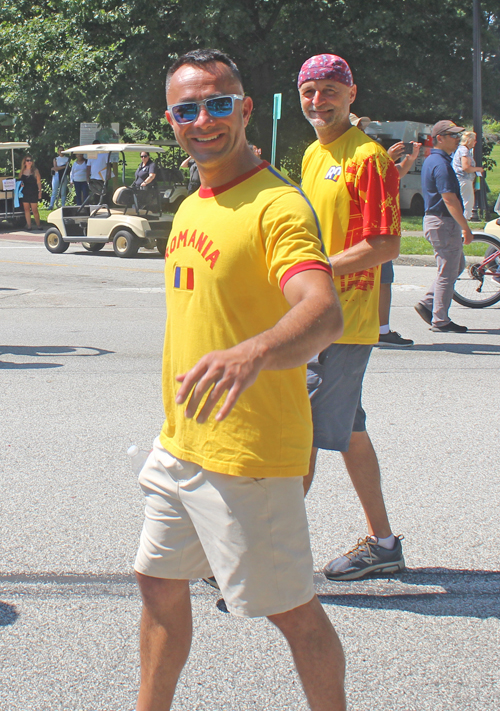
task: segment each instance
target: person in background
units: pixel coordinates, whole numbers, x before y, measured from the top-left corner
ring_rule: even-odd
[[[67,180],[67,176],[63,177],[66,166],[69,160],[68,156],[63,154],[64,146],[59,146],[57,150],[57,155],[53,160],[53,166],[51,170],[53,174],[52,181],[52,193],[50,201],[50,209],[52,210],[54,206],[58,189],[60,187],[61,205],[64,206],[66,201],[68,183]]]
[[[142,188],[152,188],[156,187],[156,164],[151,160],[149,152],[143,151],[140,153],[141,162],[135,173],[135,178],[132,187],[137,189]]]
[[[381,264],[379,307],[379,320],[380,328],[378,346],[403,347],[410,347],[414,345],[414,340],[403,338],[397,331],[391,331],[389,325],[392,296],[392,284],[394,280],[394,270],[392,260]],[[412,153],[405,156],[396,166],[400,179],[409,171],[418,156],[421,144],[415,144]],[[389,157],[396,163],[403,155],[406,146],[403,142],[399,142],[388,148]],[[371,121],[367,116],[360,117],[350,112],[349,119],[350,123],[364,132]]]
[[[139,207],[144,208],[148,207],[152,208],[154,203],[158,201],[157,182],[156,178],[157,172],[156,165],[150,157],[149,151],[141,151],[140,156],[141,162],[135,173],[135,178],[131,188],[136,192]]]
[[[23,186],[23,193],[22,200],[28,231],[32,231],[31,214],[32,211],[35,221],[37,230],[41,230],[40,218],[38,210],[38,203],[41,199],[42,193],[41,179],[40,174],[34,163],[32,156],[28,155],[22,159],[21,168],[18,176]]]
[[[111,168],[111,164],[108,163],[109,155],[108,153],[98,153],[96,158],[87,158],[87,181],[89,185],[89,191],[101,198],[103,196],[105,184],[107,184],[108,179],[113,178],[114,174]],[[99,145],[100,141],[95,139],[92,145]]]
[[[463,251],[463,243],[470,244],[474,239],[463,213],[463,207],[458,179],[452,167],[452,155],[458,145],[463,129],[450,120],[441,120],[435,124],[431,130],[433,148],[423,164],[421,178],[425,209],[423,225],[425,237],[433,247],[437,265],[437,277],[425,295],[414,307],[421,318],[430,325],[433,332],[452,333],[466,333],[468,329],[451,321],[448,313],[451,304],[455,282],[465,267],[465,259]]]
[[[402,571],[405,565],[400,536],[392,534],[382,493],[380,470],[376,454],[366,429],[366,415],[362,405],[362,383],[373,345],[378,341],[379,268],[381,264],[398,256],[400,241],[399,178],[394,164],[383,147],[349,122],[350,107],[356,97],[357,89],[347,62],[337,55],[325,54],[312,57],[303,64],[297,81],[303,114],[315,130],[318,139],[305,152],[302,165],[302,187],[318,216],[326,252],[331,263],[344,314],[344,334],[308,362],[308,383],[313,417],[314,437],[309,473],[304,482],[305,494],[312,483],[318,449],[341,452],[347,470],[365,513],[369,533],[344,555],[330,561],[324,568],[325,576],[332,580],[352,580],[377,573]]]
[[[199,174],[198,167],[195,160],[190,156],[189,156],[180,164],[180,168],[185,168],[186,166],[189,170],[188,195],[189,195],[197,191],[201,184]]]
[[[472,210],[474,206],[474,181],[476,173],[484,174],[484,168],[476,166],[472,151],[477,141],[476,133],[472,131],[465,131],[462,136],[458,147],[453,155],[452,166],[457,176],[459,182],[461,195],[464,207],[464,216],[466,220],[470,220],[472,216]]]
[[[263,150],[250,142],[248,142],[248,144],[254,154],[255,155],[260,158],[261,158],[262,151]]]
[[[89,193],[89,189],[87,181],[87,162],[82,154],[77,154],[76,159],[72,166],[70,176],[70,184],[75,187],[76,205],[81,205],[87,198]]]

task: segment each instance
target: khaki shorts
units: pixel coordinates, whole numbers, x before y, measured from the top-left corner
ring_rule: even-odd
[[[309,602],[314,597],[313,564],[305,509],[302,477],[256,479],[222,474],[204,470],[197,464],[176,459],[165,450],[158,437],[138,479],[146,497],[145,518],[134,570],[147,576],[169,579],[193,579],[215,575],[228,609],[235,615],[249,617],[267,616],[284,612]]]

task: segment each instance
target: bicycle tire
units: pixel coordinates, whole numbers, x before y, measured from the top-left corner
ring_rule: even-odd
[[[467,263],[464,270],[455,283],[453,296],[453,300],[463,306],[471,308],[484,308],[492,305],[500,301],[500,281],[495,281],[496,276],[500,279],[500,272],[495,275],[495,267],[500,268],[500,257],[497,257],[493,266],[482,275],[483,279],[479,278],[475,272],[481,263],[482,258],[475,262]],[[492,249],[500,252],[500,239],[492,235],[483,233],[474,233],[473,243],[482,243],[486,245],[485,253]]]

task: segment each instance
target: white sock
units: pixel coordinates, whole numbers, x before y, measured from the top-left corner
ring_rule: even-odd
[[[380,330],[379,331],[380,335],[386,335],[390,333],[390,331],[389,324],[385,324],[387,325],[380,326]]]
[[[378,538],[375,536],[370,536],[370,538],[374,539],[378,545],[390,551],[394,547],[395,541],[395,536],[391,533],[388,537],[384,538]]]

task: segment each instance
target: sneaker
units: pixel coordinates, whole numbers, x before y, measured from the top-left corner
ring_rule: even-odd
[[[442,326],[432,326],[430,330],[434,332],[444,332],[465,333],[468,331],[467,327],[458,325],[451,321],[447,324]]]
[[[376,345],[380,346],[403,347],[409,347],[414,345],[414,341],[410,339],[406,339],[401,337],[399,333],[394,331],[390,331],[386,334],[379,334],[379,341]]]
[[[202,579],[206,584],[212,587],[217,590],[221,590],[214,576],[210,576],[212,577],[204,578]]]
[[[419,302],[414,307],[416,311],[419,315],[428,325],[432,325],[432,312],[425,306]]]
[[[389,550],[378,545],[376,539],[368,536],[364,539],[359,539],[355,547],[343,556],[329,562],[322,571],[328,580],[353,580],[378,574],[385,574],[403,572],[405,565],[401,542],[405,536],[397,535],[393,549]]]

